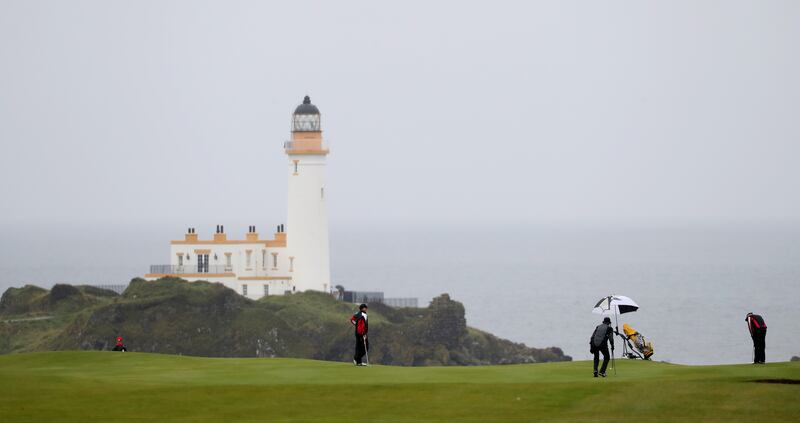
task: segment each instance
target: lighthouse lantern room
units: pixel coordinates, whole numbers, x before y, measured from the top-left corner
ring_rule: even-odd
[[[311,104],[309,96],[305,96],[303,103],[297,106],[292,118],[292,132],[321,132],[321,122],[319,110],[315,105]]]

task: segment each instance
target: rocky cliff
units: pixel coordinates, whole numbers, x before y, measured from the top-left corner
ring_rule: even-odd
[[[86,349],[110,349],[116,336],[123,336],[130,351],[218,357],[295,357],[341,361],[350,361],[355,340],[348,318],[355,310],[354,305],[338,301],[327,294],[312,292],[250,300],[219,284],[166,278],[156,281],[134,280],[122,295],[94,288],[57,285],[48,291],[37,287],[11,288],[4,293],[0,302],[0,353],[23,351]],[[374,363],[401,365],[462,365],[524,363],[571,360],[557,347],[538,349],[501,339],[466,325],[464,305],[443,294],[433,300],[427,308],[411,309],[396,309],[380,304],[370,304],[370,357]]]

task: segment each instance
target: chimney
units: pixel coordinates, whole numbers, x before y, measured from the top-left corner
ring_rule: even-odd
[[[276,234],[275,235],[275,240],[279,242],[284,242],[283,246],[285,246],[286,239],[286,235],[283,231],[283,224],[279,225],[278,226],[278,230]]]
[[[197,235],[194,232],[194,228],[188,228],[186,233],[185,236],[185,241],[190,242],[196,242],[198,238],[197,239]]]
[[[227,240],[226,236],[224,232],[224,226],[220,225],[217,225],[217,233],[214,234],[214,242],[223,242]]]
[[[258,241],[258,235],[256,232],[256,227],[254,226],[249,226],[248,228],[248,232],[246,235],[246,240],[249,241]]]

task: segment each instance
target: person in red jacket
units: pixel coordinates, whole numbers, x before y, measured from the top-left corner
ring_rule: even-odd
[[[746,319],[754,346],[754,364],[765,364],[765,339],[767,331],[767,326],[762,316],[751,313],[746,314]]]
[[[368,306],[362,303],[359,307],[359,312],[353,315],[350,320],[351,324],[354,325],[356,342],[355,343],[355,351],[353,363],[357,366],[364,366],[368,365],[362,362],[365,355],[367,355],[369,347],[368,335],[368,318],[367,314]]]
[[[113,347],[113,351],[120,351],[125,352],[128,350],[127,349],[123,343],[123,338],[119,335],[116,339],[116,344],[114,348]]]

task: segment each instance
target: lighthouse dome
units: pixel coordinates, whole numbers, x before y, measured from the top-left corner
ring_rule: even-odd
[[[292,132],[317,132],[321,131],[320,113],[318,108],[311,103],[309,96],[305,96],[302,104],[298,105],[293,113],[292,122]]]
[[[316,114],[316,115],[320,114],[319,109],[315,105],[311,104],[310,98],[309,96],[305,96],[302,104],[298,105],[293,113],[296,115],[300,114],[305,115],[312,115]]]

